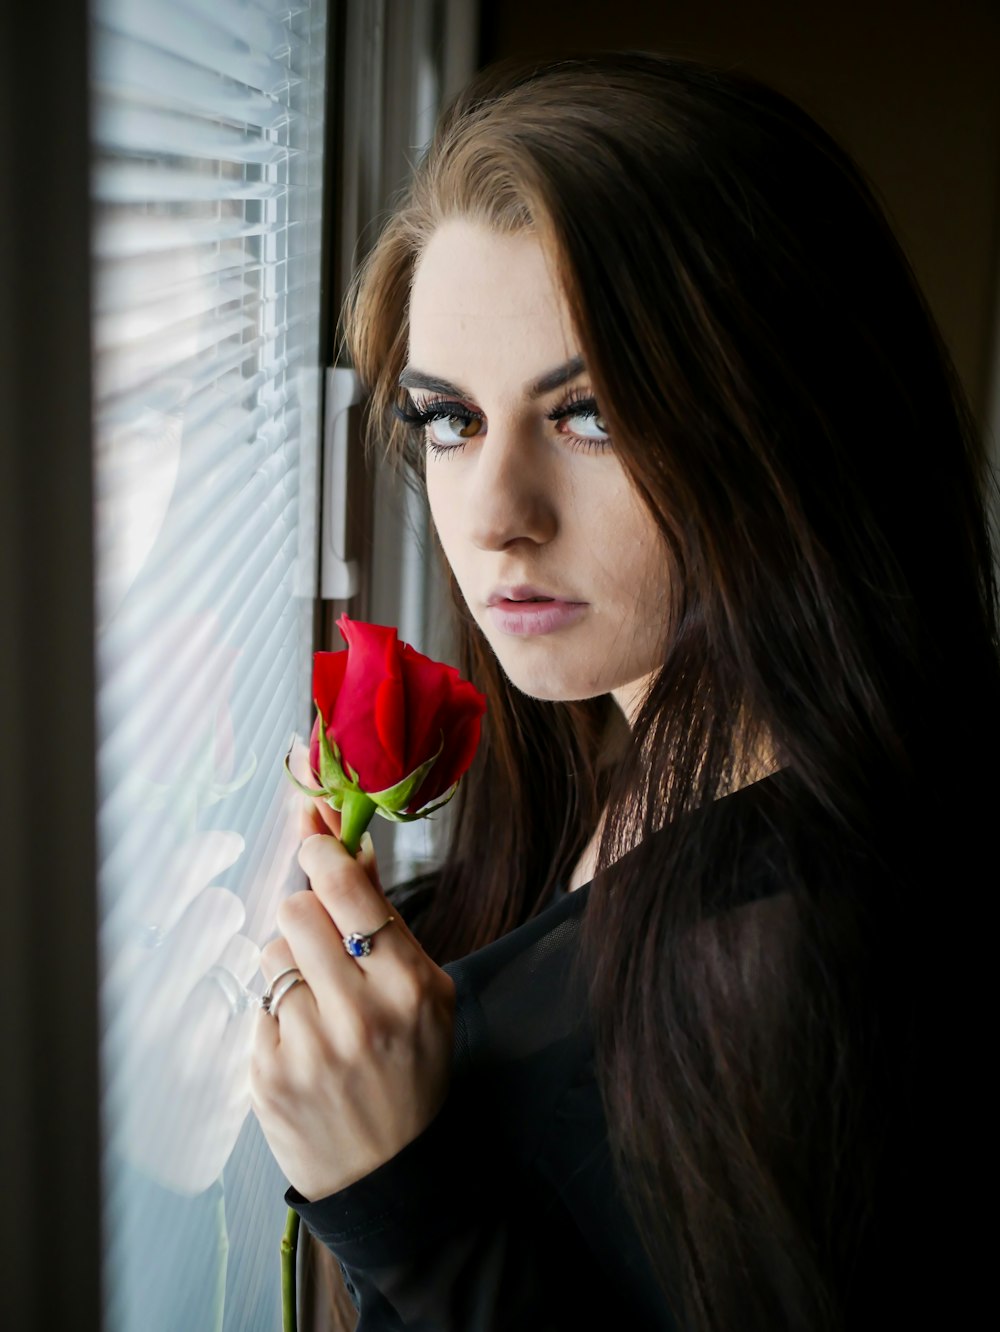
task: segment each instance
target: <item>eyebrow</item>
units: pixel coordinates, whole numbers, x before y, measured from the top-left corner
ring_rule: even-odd
[[[551,392],[580,375],[585,368],[582,356],[574,356],[570,360],[548,372],[526,386],[528,398],[534,399]],[[471,398],[475,396],[459,386],[428,374],[407,365],[399,376],[398,385],[404,388],[420,388],[464,398]]]

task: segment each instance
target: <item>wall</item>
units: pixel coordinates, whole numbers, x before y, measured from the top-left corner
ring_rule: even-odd
[[[995,0],[840,0],[836,6],[792,0],[677,0],[673,3],[615,0],[614,4],[582,0],[482,0],[480,62],[515,53],[564,51],[570,48],[634,47],[732,63],[764,79],[799,102],[849,149],[870,176],[936,314],[981,423],[1000,411],[1000,346],[995,332],[1000,304],[1000,4]]]

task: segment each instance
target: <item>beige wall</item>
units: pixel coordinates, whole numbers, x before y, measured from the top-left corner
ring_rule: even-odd
[[[986,424],[989,401],[1000,394],[999,376],[990,369],[1000,356],[994,337],[1000,282],[1000,0],[839,0],[834,4],[805,0],[613,0],[484,0],[482,8],[482,60],[528,50],[542,52],[609,46],[647,48],[737,64],[793,97],[849,148],[872,179],[934,310],[981,421]]]

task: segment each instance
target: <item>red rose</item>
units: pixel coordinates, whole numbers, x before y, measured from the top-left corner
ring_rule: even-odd
[[[325,724],[326,735],[339,754],[343,769],[369,796],[393,788],[437,755],[419,786],[400,810],[412,816],[453,787],[471,764],[480,739],[481,720],[487,699],[454,668],[431,659],[398,640],[397,628],[355,621],[342,614],[336,623],[349,647],[344,651],[314,653],[313,698]],[[321,780],[320,718],[318,714],[310,739],[310,763],[317,780]]]

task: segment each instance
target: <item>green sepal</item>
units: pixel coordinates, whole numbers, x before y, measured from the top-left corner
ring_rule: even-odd
[[[431,768],[444,750],[444,732],[440,729],[441,743],[435,754],[394,786],[375,793],[362,791],[358,773],[351,765],[347,765],[351,778],[350,782],[344,775],[341,752],[336,741],[330,742],[321,712],[317,704],[319,723],[320,775],[324,785],[318,789],[307,788],[292,774],[289,765],[291,747],[286,755],[284,765],[287,776],[301,792],[315,798],[323,798],[334,810],[342,811],[346,794],[356,792],[375,805],[375,812],[391,822],[412,822],[426,817],[449,802],[453,798],[458,786],[457,780],[445,796],[434,804],[425,806],[415,814],[402,813],[413,794],[422,784]]]
[[[326,724],[318,704],[315,704],[318,718],[320,779],[328,791],[339,790],[352,784],[345,777],[341,761],[341,754],[335,740],[332,745],[326,729]],[[355,773],[353,785],[357,786],[357,777]]]
[[[433,805],[424,806],[421,810],[414,814],[409,815],[387,809],[381,806],[377,806],[377,813],[387,820],[395,822],[412,822],[426,817],[449,802],[453,797],[458,787],[457,781],[450,789],[445,797]]]
[[[322,786],[319,791],[315,791],[309,786],[303,786],[288,765],[289,758],[292,758],[292,750],[289,749],[288,754],[285,755],[285,777],[305,795],[327,795],[326,790]]]
[[[286,775],[300,792],[314,798],[324,798],[335,809],[340,810],[343,798],[343,792],[332,790],[327,787],[311,788],[304,785],[292,774],[289,764],[291,752],[291,746],[284,759],[284,767]]]
[[[440,756],[444,747],[444,732],[440,730],[441,743],[437,752],[431,757],[398,783],[391,787],[378,792],[369,792],[368,796],[381,810],[395,813],[405,808],[412,798],[413,794],[423,783],[430,769]]]

